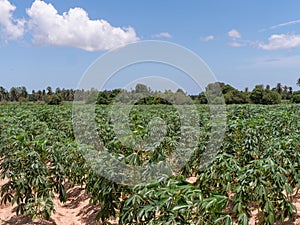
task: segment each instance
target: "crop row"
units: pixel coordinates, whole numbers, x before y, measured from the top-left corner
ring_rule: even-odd
[[[290,105],[263,106],[255,105],[235,105],[226,107],[226,127],[220,118],[215,118],[212,109],[203,105],[195,108],[185,109],[180,112],[189,112],[181,115],[175,107],[163,105],[143,106],[134,106],[130,109],[120,109],[112,115],[108,106],[96,106],[94,119],[88,120],[84,113],[84,108],[73,116],[71,106],[52,106],[27,104],[23,105],[0,105],[0,136],[1,178],[8,181],[1,187],[1,203],[17,204],[17,214],[29,215],[34,218],[49,219],[54,211],[53,200],[56,194],[61,202],[65,202],[67,189],[76,185],[84,186],[86,191],[91,197],[90,203],[101,206],[97,218],[106,224],[111,216],[119,218],[119,224],[232,224],[236,222],[247,225],[252,212],[258,210],[258,224],[273,224],[277,221],[283,221],[288,218],[293,219],[296,209],[292,201],[297,196],[300,185],[300,127],[299,123],[300,105]],[[193,185],[186,181],[191,176],[197,177],[197,181]],[[221,142],[213,141],[220,138]]]

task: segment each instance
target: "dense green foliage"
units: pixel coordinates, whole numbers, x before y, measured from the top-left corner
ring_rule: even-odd
[[[119,224],[232,224],[234,220],[240,224],[248,224],[252,209],[258,209],[259,224],[273,224],[286,218],[292,218],[295,210],[292,200],[300,185],[300,126],[299,122],[300,106],[295,104],[270,106],[244,105],[227,106],[227,119],[226,132],[220,151],[208,167],[201,169],[201,158],[209,137],[209,133],[213,125],[210,121],[209,108],[205,105],[198,105],[200,121],[199,128],[200,132],[199,145],[186,165],[169,178],[162,175],[160,180],[141,185],[129,186],[115,183],[98,174],[84,156],[87,148],[99,149],[99,144],[93,142],[84,148],[75,142],[73,131],[71,106],[53,106],[29,104],[19,105],[0,105],[0,126],[1,136],[0,155],[1,178],[8,178],[7,182],[1,189],[1,203],[14,203],[18,204],[17,213],[48,219],[54,211],[53,198],[56,193],[62,202],[66,201],[66,188],[82,184],[91,195],[91,203],[101,206],[98,216],[104,223],[112,216],[119,217]],[[135,106],[130,113],[130,130],[138,138],[145,138],[151,131],[147,125],[154,116],[162,118],[167,125],[167,135],[157,146],[157,151],[149,151],[125,146],[116,138],[106,106],[96,106],[96,114],[97,130],[106,148],[121,161],[131,165],[141,165],[145,163],[159,162],[168,158],[179,140],[176,136],[181,125],[178,120],[178,115],[172,106],[153,105],[149,108],[142,106]],[[196,184],[190,184],[185,179],[191,176],[197,176]],[[155,130],[158,134],[161,130]]]
[[[132,103],[140,99],[138,94],[150,93],[160,98],[147,98],[143,104],[160,104],[170,103],[179,105],[195,103],[206,104],[208,103],[207,99],[209,95],[220,96],[213,91],[221,89],[226,104],[246,104],[246,103],[271,105],[272,104],[279,104],[282,100],[300,103],[298,92],[293,92],[293,88],[279,83],[272,90],[269,85],[264,86],[262,85],[256,85],[254,89],[250,91],[246,87],[244,91],[239,91],[230,85],[219,82],[214,83],[210,84],[200,93],[196,95],[188,95],[179,88],[175,93],[169,90],[159,91],[155,91],[143,84],[137,84],[134,90],[124,90],[120,89],[108,90],[103,90],[99,91],[95,89],[87,90],[62,89],[56,88],[54,92],[50,86],[45,89],[36,91],[34,89],[30,94],[25,87],[12,87],[8,92],[4,87],[0,86],[0,102],[14,102],[16,101],[21,103],[30,101],[33,102],[45,102],[50,105],[58,105],[65,101],[86,101],[86,103],[96,103],[102,105],[107,105],[112,103],[116,97],[124,103]],[[210,103],[219,103],[224,101],[219,98],[210,99]],[[137,94],[136,98],[132,98],[132,93]],[[167,99],[167,101],[160,101],[163,99]]]
[[[50,107],[34,105],[18,106],[3,105],[0,112],[1,136],[1,149],[0,153],[1,159],[1,178],[7,178],[10,180],[1,188],[2,203],[10,202],[18,204],[17,214],[28,214],[45,218],[49,218],[54,209],[53,203],[54,193],[58,194],[61,201],[66,201],[66,191],[64,186],[67,178],[72,183],[80,183],[82,178],[76,174],[84,173],[84,161],[77,150],[72,131],[72,122],[70,119],[71,109],[59,107]]]
[[[295,103],[300,103],[300,91],[296,91],[298,92],[295,92],[292,98],[292,102]]]

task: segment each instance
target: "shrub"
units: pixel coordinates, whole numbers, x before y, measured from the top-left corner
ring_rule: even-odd
[[[60,105],[62,103],[62,99],[61,95],[57,94],[53,94],[48,96],[47,95],[46,102],[48,105]]]
[[[300,91],[296,91],[298,92],[295,92],[291,100],[293,103],[300,103]]]

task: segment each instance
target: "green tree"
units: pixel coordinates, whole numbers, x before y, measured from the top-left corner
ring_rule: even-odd
[[[60,94],[50,94],[52,95],[48,95],[46,98],[46,103],[49,105],[60,105],[62,102],[62,98]]]
[[[300,103],[300,91],[297,91],[293,93],[293,97],[291,99],[292,102],[295,103]]]
[[[58,86],[55,91],[55,94],[61,94],[62,92],[60,88]]]
[[[112,90],[106,90],[98,92],[97,93],[97,98],[96,103],[98,104],[102,104],[107,105],[112,103],[116,97],[121,91],[120,89],[113,89],[115,90],[110,91]],[[117,99],[120,100],[122,99]],[[124,96],[123,94],[122,96]]]
[[[192,104],[192,103],[191,99],[182,92],[176,92],[175,95],[175,104],[177,105]]]
[[[227,94],[225,93],[236,91],[236,89],[230,85],[228,84],[225,85],[221,87],[223,95],[224,94]]]
[[[281,94],[283,90],[282,85],[281,83],[277,83],[276,87],[276,91],[280,94]]]
[[[237,90],[232,90],[228,92],[224,95],[226,105],[227,104],[242,104],[249,103],[249,102],[248,98],[247,93],[242,92]]]
[[[47,95],[52,95],[53,93],[52,89],[49,85],[46,89],[47,89]]]
[[[265,92],[262,99],[262,103],[267,105],[274,104],[279,104],[281,101],[281,95],[279,93],[268,90],[269,91],[265,91]]]
[[[19,95],[18,91],[16,87],[12,87],[10,90],[9,94],[11,102],[12,101],[18,101],[19,97]]]
[[[208,101],[204,92],[201,92],[198,96],[198,102],[201,104],[207,104],[208,102]]]
[[[99,97],[100,94],[99,91],[93,88],[89,91],[89,92],[85,102],[87,104],[96,103],[96,101],[99,105],[98,101]]]
[[[138,93],[144,93],[149,92],[149,90],[146,85],[138,83],[135,88],[135,92]]]
[[[264,90],[263,85],[256,85],[254,89],[252,91],[250,95],[250,100],[251,98],[252,103],[257,104],[262,104],[262,99],[264,94]]]
[[[298,84],[296,85],[300,87],[300,78],[299,77],[296,84]]]
[[[222,88],[223,88],[225,84],[221,82],[214,82],[216,83],[211,83],[207,85],[206,90],[206,97],[209,103],[216,104],[222,104],[224,101],[222,94]]]
[[[0,86],[0,101],[4,101],[7,100],[8,93],[7,92],[4,87]]]

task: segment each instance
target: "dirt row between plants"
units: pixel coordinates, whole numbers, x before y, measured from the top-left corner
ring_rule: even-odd
[[[55,208],[56,212],[52,215],[50,221],[32,221],[29,217],[17,216],[15,212],[16,206],[11,206],[10,204],[4,205],[0,205],[0,225],[37,225],[41,224],[48,225],[101,225],[101,223],[95,221],[96,214],[99,208],[89,205],[89,196],[84,193],[84,189],[80,187],[74,187],[67,192],[67,203],[60,203],[58,199],[54,199]],[[287,221],[282,224],[287,225],[300,225],[300,196],[294,202],[297,208],[298,212],[295,216],[295,221]],[[258,211],[254,210],[249,225],[257,225],[257,212]],[[3,179],[0,183],[0,187],[8,181]],[[115,225],[118,224],[117,221],[112,219],[111,223]],[[195,181],[191,178],[190,182],[192,183]]]
[[[99,225],[102,223],[94,221],[99,208],[89,205],[89,196],[84,193],[84,189],[80,187],[75,187],[68,190],[67,195],[67,203],[60,203],[58,199],[54,199],[55,208],[56,212],[52,215],[50,221],[33,221],[28,217],[16,216],[16,206],[11,206],[11,204],[4,205],[0,205],[0,225],[36,225],[40,224],[51,225]],[[3,179],[0,183],[0,187],[8,181]],[[111,220],[112,224],[117,224],[117,221]]]

